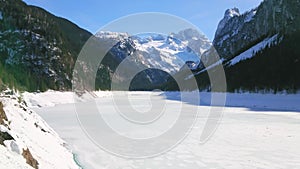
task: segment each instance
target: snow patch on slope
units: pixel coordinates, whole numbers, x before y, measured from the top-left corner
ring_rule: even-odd
[[[245,23],[249,22],[253,20],[256,14],[257,10],[258,9],[253,9],[255,10],[252,10],[247,13],[246,12],[246,16],[244,20]]]
[[[202,73],[216,67],[217,66],[221,65],[224,61],[224,60],[222,57],[220,60],[208,66],[204,69],[194,74],[190,75],[184,79],[187,80],[193,78],[193,77]]]
[[[275,35],[269,38],[267,38],[257,44],[244,52],[230,60],[228,63],[229,66],[232,66],[244,60],[252,58],[255,54],[257,52],[265,48],[273,42],[275,42],[277,40],[278,36],[278,34]]]

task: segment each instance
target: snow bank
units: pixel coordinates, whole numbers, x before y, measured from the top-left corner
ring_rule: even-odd
[[[300,105],[299,107],[300,99],[300,94],[272,94],[250,93],[226,93],[226,107],[240,107],[262,109],[280,110],[295,111],[300,111]],[[28,106],[33,108],[42,107],[51,107],[62,104],[74,103],[74,98],[72,92],[47,91],[43,93],[29,93],[27,92],[23,93],[23,97]],[[94,91],[96,92],[85,93],[82,97],[83,100],[91,97],[96,98],[109,97],[113,95],[112,91]],[[199,105],[210,105],[211,99],[211,93],[207,92],[199,92],[201,101]],[[160,92],[165,95],[167,99],[174,100],[180,100],[180,92]],[[138,92],[130,92],[130,94],[146,94],[150,92],[136,91]],[[195,93],[193,92],[189,94],[189,99],[193,100],[193,97],[195,97]],[[115,96],[119,92],[114,92]]]
[[[226,107],[242,107],[259,110],[288,111],[300,111],[300,94],[271,94],[249,93],[227,93],[226,100]],[[210,102],[210,93],[201,93],[200,96],[203,103],[204,104],[209,104]]]
[[[4,141],[6,148],[0,144],[0,168],[31,168],[24,162],[26,162],[22,155],[24,148],[25,150],[28,148],[34,159],[38,161],[39,165],[37,166],[42,169],[74,169],[79,168],[73,159],[73,154],[66,148],[66,144],[51,127],[48,126],[45,121],[41,119],[41,117],[34,112],[27,108],[26,104],[21,99],[14,95],[0,95],[0,101],[4,105],[3,109],[6,115],[8,120],[5,125],[1,125],[1,131],[5,131],[14,138],[14,141],[10,140]]]
[[[72,92],[66,92],[54,91],[50,90],[45,92],[39,93],[34,93],[24,92],[22,95],[23,98],[27,105],[32,108],[47,107],[52,107],[59,104],[65,104],[74,103],[74,93]],[[81,97],[83,100],[90,97],[95,97],[93,98],[100,97],[106,97],[111,95],[111,92],[109,91],[95,91],[93,92],[88,92],[84,93]]]
[[[39,93],[34,93],[24,92],[23,94],[23,98],[29,107],[51,107],[56,105],[57,104],[62,104],[73,103],[73,93],[71,92],[63,92],[48,90],[50,91]]]
[[[226,102],[225,106],[228,107],[242,107],[251,109],[256,110],[261,110],[268,111],[266,110],[279,111],[300,111],[300,93],[298,94],[271,94],[251,93],[227,93],[226,96]],[[199,92],[200,102],[199,104],[203,106],[209,106],[211,103],[211,93],[207,92]],[[167,99],[174,100],[180,100],[180,92],[169,92],[165,93]],[[185,95],[189,97],[189,101],[190,99],[192,104],[193,98],[195,98],[195,94],[196,93],[192,92]]]

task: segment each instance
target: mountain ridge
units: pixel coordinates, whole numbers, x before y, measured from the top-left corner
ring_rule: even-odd
[[[207,75],[205,65],[210,68],[223,63],[228,80],[228,91],[265,89],[276,91],[290,89],[295,90],[300,88],[296,75],[298,63],[298,51],[293,43],[299,43],[298,37],[300,25],[300,1],[265,0],[257,7],[241,14],[237,8],[225,10],[224,18],[219,23],[213,42],[209,42],[205,37],[196,35],[193,30],[183,30],[177,33],[171,33],[165,38],[159,40],[152,37],[142,39],[123,33],[112,34],[104,32],[94,35],[113,47],[106,55],[98,70],[96,82],[96,89],[111,90],[111,77],[119,63],[126,58],[132,59],[141,58],[136,63],[143,68],[148,68],[155,65],[166,73],[149,70],[139,75],[144,77],[137,78],[134,89],[143,90],[143,88],[149,90],[152,82],[155,83],[155,87],[163,86],[165,90],[173,89],[173,81],[169,74],[177,76],[183,79],[187,78],[185,72],[180,69],[185,64],[194,72],[200,89],[209,89],[209,79]],[[57,90],[71,90],[72,70],[78,55],[86,40],[93,35],[64,18],[54,16],[41,8],[27,5],[23,2],[18,0],[7,1],[1,0],[0,12],[0,53],[1,59],[0,66],[1,84],[7,84],[18,89],[32,91],[52,89]],[[263,63],[271,63],[268,68],[263,67]],[[282,72],[288,73],[291,77],[287,79]],[[183,59],[183,64],[177,63],[176,59]],[[197,55],[202,61],[192,58]],[[139,81],[146,82],[144,87]],[[274,57],[282,63],[274,61]],[[275,74],[275,76],[268,76],[268,74]],[[272,58],[269,53],[274,53]],[[279,80],[285,77],[285,81]],[[161,64],[167,60],[166,64]],[[269,72],[265,74],[260,72]]]
[[[297,75],[300,71],[298,67],[300,66],[298,61],[300,52],[295,45],[300,43],[299,32],[300,34],[300,0],[293,1],[275,0],[264,0],[258,7],[248,11],[241,15],[237,9],[230,9],[225,12],[224,18],[220,21],[219,26],[214,39],[213,44],[221,59],[226,73],[228,88],[229,92],[242,91],[252,91],[256,92],[265,90],[275,92],[280,91],[295,92],[300,89],[299,77]],[[209,88],[209,79],[207,75],[202,74],[195,77],[200,81],[203,89]],[[219,61],[209,57],[209,64],[217,63]],[[229,16],[229,11],[234,11],[235,15]],[[206,70],[203,66],[201,70]]]

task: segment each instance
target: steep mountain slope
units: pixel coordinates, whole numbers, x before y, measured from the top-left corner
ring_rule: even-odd
[[[36,90],[44,90],[49,88],[59,90],[71,88],[71,79],[72,69],[78,54],[86,40],[91,36],[91,34],[65,19],[57,17],[38,7],[29,6],[20,0],[0,0],[0,73],[2,82],[11,86],[21,89],[33,91]]]
[[[297,46],[300,42],[300,0],[294,0],[290,1],[286,0],[264,0],[258,7],[243,14],[240,14],[237,8],[226,10],[224,18],[220,21],[213,44],[221,58],[221,62],[217,61],[212,57],[207,57],[211,64],[216,63],[224,63],[229,91],[237,91],[241,90],[252,91],[257,91],[266,90],[275,92],[285,90],[289,92],[294,92],[300,88],[299,78],[300,68],[299,70],[300,51]],[[208,88],[209,80],[206,74],[199,74],[197,78],[203,88]],[[210,56],[210,52],[203,54]]]
[[[294,0],[290,1],[286,0],[264,0],[257,8],[244,13],[245,14],[240,14],[238,8],[229,9],[225,12],[225,16],[220,22],[216,32],[213,44],[221,56],[227,59],[235,56],[261,41],[266,38],[273,36],[277,34],[284,34],[288,33],[293,32],[299,29],[300,24],[299,9],[299,0]]]

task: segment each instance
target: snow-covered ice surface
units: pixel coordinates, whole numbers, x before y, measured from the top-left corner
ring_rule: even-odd
[[[188,113],[196,105],[199,109],[199,115],[196,123],[188,137],[180,144],[172,150],[162,155],[152,158],[136,160],[120,158],[103,151],[89,140],[79,126],[74,108],[74,104],[61,104],[54,107],[44,107],[35,109],[60,136],[70,144],[80,163],[85,169],[102,168],[110,169],[127,168],[138,169],[143,168],[154,169],[158,168],[187,169],[203,168],[212,169],[238,169],[242,168],[247,169],[281,169],[285,168],[294,169],[300,168],[300,94],[290,95],[280,94],[276,95],[270,94],[228,94],[227,107],[225,108],[223,116],[215,133],[205,144],[200,144],[199,139],[209,111],[210,93],[201,93],[201,106],[187,103],[187,107],[183,112]],[[99,104],[106,110],[110,110],[109,107],[113,105],[111,98],[108,92],[104,93],[98,92],[101,97],[96,99]],[[179,92],[168,92],[165,100],[176,108],[180,101]],[[135,92],[136,95],[147,96],[147,92]],[[147,102],[140,102],[141,106]],[[192,94],[190,99],[193,99]]]
[[[25,103],[20,100],[17,95],[2,95],[1,93],[0,100],[3,104],[3,108],[8,120],[6,123],[6,126],[0,124],[0,131],[9,133],[14,139],[14,141],[10,140],[3,141],[6,147],[0,145],[0,169],[29,168],[30,166],[26,164],[26,160],[22,157],[23,150],[28,148],[34,159],[36,159],[39,163],[38,167],[42,169],[75,169],[80,167],[75,163],[72,152],[65,146],[67,146],[66,142],[61,139],[58,135],[39,115],[29,109],[28,108]]]

